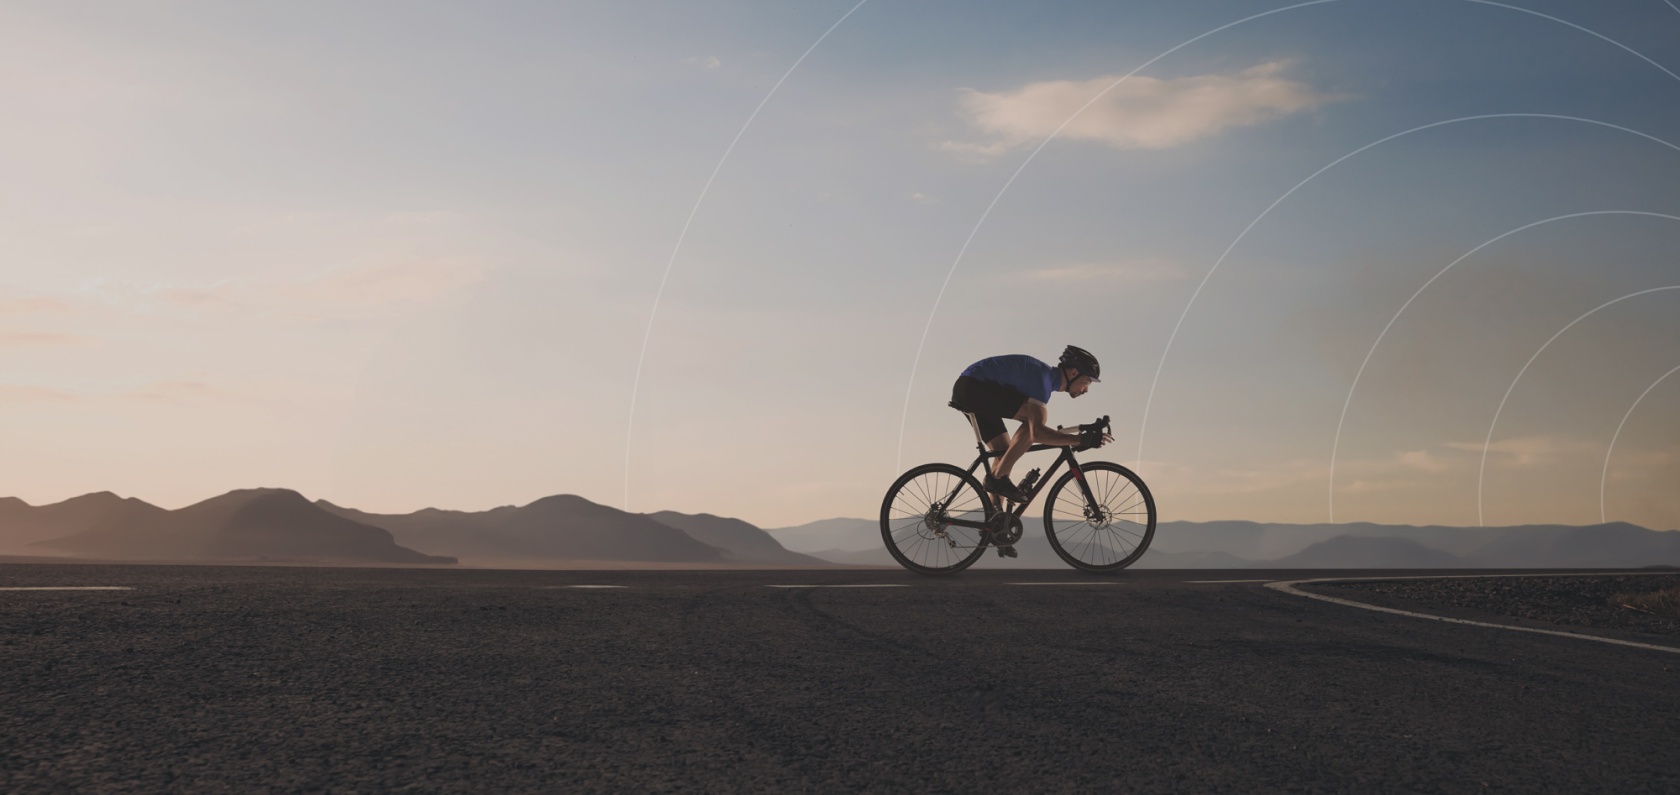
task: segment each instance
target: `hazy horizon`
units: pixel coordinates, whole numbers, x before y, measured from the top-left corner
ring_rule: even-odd
[[[0,492],[39,505],[106,490],[171,509],[265,482],[373,513],[486,509],[564,493],[635,512],[715,513],[775,529],[833,517],[872,517],[898,471],[929,459],[968,464],[973,435],[945,402],[955,374],[982,356],[1088,347],[1103,360],[1104,382],[1082,399],[1052,398],[1052,424],[1112,415],[1117,444],[1086,456],[1138,464],[1166,520],[1491,525],[1631,523],[1680,528],[1680,271],[1680,12],[1664,2],[1610,7],[1540,0],[1519,7],[1461,0],[1268,4],[1248,2],[841,3],[607,4],[294,3],[282,5],[9,3],[0,14],[0,388]]]
[[[1268,525],[1347,526],[1362,524],[1397,527],[1452,527],[1456,525],[1432,525],[1412,523],[1371,522],[1364,520],[1329,522],[1273,522],[1235,517],[1222,517],[1210,519],[1163,519],[1163,523],[1173,522],[1197,524],[1250,523]],[[294,491],[312,502],[323,500],[340,508],[362,511],[358,506],[339,503],[282,486],[257,486],[235,489],[177,504],[165,505],[144,501],[155,507],[175,511],[242,491]],[[479,509],[463,509],[441,504],[425,506],[408,511],[363,511],[370,514],[389,515],[407,515],[430,509],[449,512],[482,513],[500,508],[521,507],[549,497],[582,496],[564,492],[557,492],[518,503],[507,503]],[[786,525],[760,525],[748,522],[761,529],[780,530],[833,521],[852,521],[875,522],[877,518],[870,516],[843,516],[837,515]],[[705,512],[684,512],[665,509],[631,512],[635,515],[650,516],[660,513],[685,513],[689,515],[709,515],[724,519],[741,520],[735,516]],[[1487,525],[1486,529],[1495,530],[1507,527],[1534,526],[1590,526],[1598,523],[1580,525],[1552,522],[1533,522],[1504,525]],[[108,490],[98,490],[67,498],[68,500],[108,493],[122,499],[140,499]],[[1645,527],[1644,529],[1662,532],[1680,532],[1680,527]],[[36,508],[57,504],[66,500],[49,503],[26,502]],[[0,495],[0,499],[10,499],[12,495]],[[1612,524],[1623,520],[1610,520]]]

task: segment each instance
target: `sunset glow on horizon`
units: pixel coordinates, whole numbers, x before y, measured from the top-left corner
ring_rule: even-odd
[[[565,493],[633,511],[711,512],[774,528],[834,517],[873,517],[897,472],[922,461],[971,461],[973,434],[946,402],[955,376],[980,357],[1085,346],[1103,361],[1103,382],[1086,396],[1049,402],[1051,425],[1112,416],[1117,443],[1087,456],[1138,465],[1163,519],[1475,525],[1628,523],[1680,528],[1680,236],[1680,13],[1665,3],[1336,2],[1263,4],[1241,0],[1104,3],[710,3],[7,3],[0,16],[0,492],[38,505],[104,489],[173,509],[237,488],[283,487],[366,511],[479,510]]]

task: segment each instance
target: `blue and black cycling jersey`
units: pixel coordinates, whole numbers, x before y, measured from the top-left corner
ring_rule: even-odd
[[[1041,404],[1047,404],[1052,394],[1060,385],[1060,375],[1058,368],[1027,355],[1013,354],[986,358],[970,365],[961,375],[1009,387],[1024,396]]]

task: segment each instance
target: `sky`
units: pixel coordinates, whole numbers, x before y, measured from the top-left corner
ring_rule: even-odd
[[[0,6],[0,492],[40,504],[105,489],[174,509],[235,488],[284,487],[368,511],[479,510],[566,492],[627,510],[709,512],[775,528],[838,516],[873,517],[896,473],[925,461],[970,462],[974,436],[945,402],[957,373],[984,356],[1086,347],[1103,361],[1103,382],[1084,397],[1051,399],[1052,425],[1111,417],[1117,442],[1094,455],[1135,467],[1155,491],[1161,519],[1486,525],[1617,521],[1680,529],[1680,6],[1661,0],[1609,4],[1552,0],[1000,2],[287,2],[11,2]]]

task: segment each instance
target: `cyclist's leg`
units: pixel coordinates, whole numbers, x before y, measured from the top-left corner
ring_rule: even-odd
[[[1025,396],[1010,387],[962,375],[953,386],[953,403],[974,415],[981,440],[993,451],[1007,451],[1009,440],[1003,420],[1016,417],[1027,400]],[[1006,474],[1001,474],[995,462],[989,460],[986,465],[987,476],[984,485],[987,490],[1013,499],[1019,496],[1018,491],[1008,482]]]
[[[962,375],[953,386],[952,402],[975,416],[981,440],[996,453],[1005,450],[1009,440],[1003,419],[1015,417],[1026,397],[1008,387]]]
[[[999,461],[996,470],[998,477],[1007,478],[1017,460],[1029,450],[1033,443],[1032,429],[1036,413],[1038,423],[1043,423],[1046,416],[1045,406],[1026,399],[1012,418],[1022,423],[1008,443],[1010,444]]]

